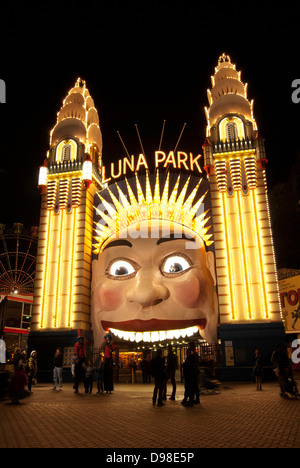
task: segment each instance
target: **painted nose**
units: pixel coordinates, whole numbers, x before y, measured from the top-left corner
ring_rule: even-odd
[[[144,308],[157,305],[166,300],[169,296],[169,291],[164,285],[160,284],[156,277],[155,273],[154,268],[142,268],[138,272],[136,276],[136,280],[135,284],[128,290],[127,295],[127,299],[131,302],[135,302],[139,304]]]

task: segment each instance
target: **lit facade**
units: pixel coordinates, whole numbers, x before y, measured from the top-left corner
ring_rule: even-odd
[[[259,135],[253,112],[253,103],[247,99],[247,85],[242,83],[240,74],[227,56],[222,54],[212,80],[212,89],[208,91],[209,106],[205,109],[207,120],[206,140],[203,146],[204,169],[207,173],[214,235],[214,248],[216,259],[216,277],[219,307],[219,336],[223,349],[223,368],[230,371],[237,369],[242,379],[242,369],[247,369],[246,378],[253,363],[254,350],[259,349],[266,355],[271,354],[272,348],[284,338],[277,277],[268,205],[265,168],[267,162],[263,140]],[[94,232],[93,220],[97,209],[96,195],[103,186],[102,182],[114,184],[117,172],[130,172],[130,160],[119,162],[119,170],[112,166],[110,175],[102,164],[102,139],[97,111],[84,82],[79,79],[66,98],[57,118],[57,123],[51,133],[50,148],[44,165],[40,170],[39,186],[42,194],[42,200],[31,335],[31,347],[64,346],[72,346],[79,333],[93,340],[91,324],[91,282],[92,248]],[[177,169],[190,163],[190,171],[202,172],[198,162],[200,158],[181,152],[176,155],[155,152],[156,169],[163,161],[168,167],[171,163]],[[144,154],[136,160],[143,169],[148,169]],[[225,372],[224,377],[229,378],[234,374]],[[138,172],[131,159],[132,171]],[[109,227],[115,226],[111,220]],[[108,217],[103,213],[102,218]]]
[[[241,74],[231,62],[229,57],[223,54],[219,59],[212,81],[212,89],[208,91],[209,107],[205,109],[207,121],[206,139],[203,147],[204,153],[204,167],[207,172],[210,186],[213,220],[220,318],[220,336],[223,342],[227,341],[230,347],[234,347],[232,341],[234,335],[233,330],[238,330],[239,339],[245,334],[245,340],[262,333],[262,341],[269,334],[264,331],[278,328],[278,341],[282,335],[282,317],[268,203],[265,167],[267,163],[263,139],[259,135],[253,112],[253,102],[247,99],[247,85],[241,81]],[[245,345],[242,349],[246,352]]]
[[[90,332],[90,293],[94,195],[99,186],[99,174],[101,166],[102,140],[98,115],[86,84],[79,78],[66,98],[57,116],[57,123],[51,132],[50,147],[44,165],[40,168],[39,185],[42,196],[33,311],[31,330],[31,341],[33,347],[36,339],[44,338],[45,344],[57,334],[58,343],[62,336],[70,336],[70,343],[78,333]]]

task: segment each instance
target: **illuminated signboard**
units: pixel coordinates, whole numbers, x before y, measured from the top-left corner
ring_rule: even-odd
[[[194,156],[193,154],[180,151],[176,152],[172,151],[168,153],[161,151],[156,151],[154,157],[155,165],[155,169],[163,170],[170,169],[178,169],[182,171],[188,171],[193,172],[198,175],[202,173],[201,160],[202,156],[201,154]],[[126,176],[130,172],[138,172],[143,169],[147,170],[152,169],[144,154],[140,154],[137,156],[133,155],[119,160],[118,164],[111,163],[110,168],[110,174],[108,168],[105,166],[102,167],[102,180],[103,184],[109,183],[113,180]]]
[[[300,333],[300,275],[298,275],[283,279],[279,281],[280,297],[286,332],[289,333]]]

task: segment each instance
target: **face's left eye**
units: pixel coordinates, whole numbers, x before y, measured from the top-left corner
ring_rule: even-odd
[[[114,260],[110,265],[108,271],[109,276],[121,279],[130,277],[136,273],[136,269],[134,265],[130,262],[126,260]]]
[[[162,273],[165,274],[170,275],[174,275],[179,274],[185,271],[191,267],[191,263],[183,256],[179,255],[175,255],[167,258],[164,262],[162,266]]]

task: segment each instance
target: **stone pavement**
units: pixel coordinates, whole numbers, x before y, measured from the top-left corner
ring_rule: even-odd
[[[50,384],[41,384],[33,387],[33,395],[18,405],[13,405],[7,400],[0,401],[0,448],[125,448],[129,449],[138,448],[184,449],[196,448],[300,448],[300,400],[288,400],[280,398],[278,384],[274,382],[265,382],[262,391],[257,391],[254,383],[223,383],[219,394],[211,395],[201,395],[201,404],[188,409],[181,405],[184,389],[182,384],[178,383],[176,401],[167,400],[164,407],[152,406],[153,384],[115,384],[115,390],[111,395],[105,394],[97,395],[94,387],[94,394],[85,394],[81,385],[80,394],[74,394],[72,384],[65,384],[61,392],[50,391]],[[172,390],[169,383],[168,391]]]

